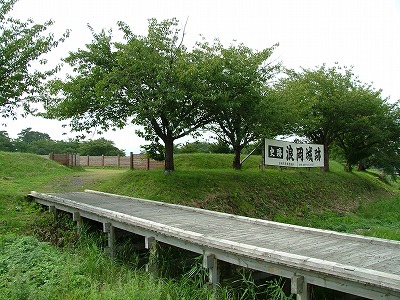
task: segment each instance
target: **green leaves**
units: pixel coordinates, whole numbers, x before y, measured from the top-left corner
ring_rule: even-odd
[[[87,141],[80,143],[79,147],[79,151],[80,155],[99,155],[97,156],[103,155],[116,156],[118,155],[125,156],[125,155],[124,151],[117,148],[112,141],[104,139],[105,138],[99,138],[101,139]]]
[[[43,66],[47,61],[41,57],[68,37],[70,31],[66,31],[64,35],[58,39],[55,39],[53,34],[43,35],[53,23],[53,21],[48,21],[43,24],[35,24],[33,20],[29,19],[24,22],[7,16],[16,2],[16,0],[3,0],[0,3],[0,80],[1,84],[0,88],[0,115],[6,118],[10,117],[15,119],[17,116],[17,108],[22,107],[27,115],[32,112],[30,104],[39,101],[43,82],[48,76],[56,72],[57,67],[46,71],[33,70],[32,66],[35,62]]]
[[[205,66],[203,76],[208,92],[213,100],[209,108],[214,114],[211,128],[218,136],[222,140],[232,146],[235,152],[234,168],[240,168],[240,152],[246,145],[263,137],[268,129],[273,129],[272,123],[278,122],[276,116],[278,115],[277,106],[268,104],[275,102],[275,98],[266,96],[268,82],[279,72],[280,65],[267,62],[276,46],[259,51],[255,51],[242,44],[229,46],[225,48],[217,39],[212,46],[208,42],[198,43],[195,54],[197,59]]]
[[[314,69],[303,69],[300,73],[292,70],[287,70],[287,77],[280,81],[276,88],[281,94],[283,100],[288,102],[297,114],[292,131],[301,137],[305,137],[312,142],[325,144],[325,169],[329,170],[328,157],[328,147],[333,144],[340,149],[340,153],[346,162],[348,171],[352,166],[376,153],[388,140],[387,136],[389,132],[386,127],[390,122],[390,109],[385,99],[382,98],[380,90],[376,90],[370,85],[361,82],[351,68],[336,66],[329,68],[323,65]]]
[[[60,119],[71,118],[71,125],[74,130],[81,131],[99,127],[104,130],[114,127],[123,127],[129,122],[144,126],[142,136],[153,142],[157,136],[166,144],[166,155],[170,157],[171,166],[167,167],[173,169],[172,146],[174,140],[187,135],[208,123],[211,118],[211,113],[207,111],[205,103],[209,99],[196,90],[200,85],[200,66],[182,44],[183,35],[178,28],[178,21],[174,19],[159,22],[150,18],[148,36],[134,35],[128,26],[121,22],[117,23],[125,36],[125,43],[113,43],[111,31],[95,33],[92,28],[93,41],[86,45],[86,49],[72,52],[64,61],[74,67],[75,74],[64,81],[54,80],[49,87],[53,100],[46,102],[47,116]]]

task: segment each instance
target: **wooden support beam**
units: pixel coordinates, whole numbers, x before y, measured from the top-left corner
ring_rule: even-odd
[[[309,296],[308,286],[304,276],[294,275],[291,279],[291,293],[296,295],[296,300],[308,300],[310,299]]]
[[[215,255],[213,254],[204,254],[203,257],[203,267],[208,269],[209,271],[209,283],[213,285],[215,287],[219,282],[218,265],[218,261]]]
[[[49,212],[53,214],[54,220],[56,220],[58,216],[58,212],[57,208],[53,205],[50,205],[49,208]]]
[[[145,248],[147,249],[151,249],[154,243],[156,243],[156,241],[155,237],[145,237]]]
[[[103,232],[105,233],[109,233],[111,231],[111,227],[112,227],[111,223],[103,223]]]
[[[79,212],[80,211],[76,211],[72,213],[73,217],[73,221],[77,222],[77,231],[78,235],[80,235],[82,226],[82,218]]]
[[[153,276],[157,277],[159,272],[158,259],[157,242],[155,238],[156,237],[145,237],[145,248],[150,250],[149,251],[149,260],[145,267],[146,272],[150,273]]]
[[[115,227],[110,223],[103,223],[103,232],[108,234],[108,245],[106,249],[105,250],[110,256],[111,258],[115,258],[116,251],[115,250],[115,238],[116,240],[115,231]]]

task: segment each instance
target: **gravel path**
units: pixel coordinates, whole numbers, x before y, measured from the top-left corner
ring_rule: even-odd
[[[68,192],[83,191],[91,188],[96,184],[102,181],[119,174],[123,173],[127,171],[127,169],[88,169],[83,172],[75,173],[75,174],[52,183],[46,187],[49,191],[64,192]]]

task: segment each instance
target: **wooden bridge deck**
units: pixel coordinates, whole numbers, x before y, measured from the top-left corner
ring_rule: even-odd
[[[210,269],[211,281],[217,283],[217,261],[220,260],[268,273],[290,278],[292,282],[292,293],[296,294],[298,299],[308,299],[308,285],[311,284],[329,288],[371,299],[400,299],[400,242],[359,236],[266,221],[182,206],[91,191],[59,194],[45,194],[34,192],[30,194],[37,202],[48,206],[52,209],[62,210],[72,213],[75,220],[84,217],[104,223],[109,228],[120,228],[144,236],[147,241],[156,240],[205,255],[204,266]]]

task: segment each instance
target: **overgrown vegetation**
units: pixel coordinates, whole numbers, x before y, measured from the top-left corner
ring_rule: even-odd
[[[127,251],[114,262],[103,252],[104,238],[100,232],[85,227],[80,238],[76,233],[76,228],[69,215],[62,216],[55,222],[50,214],[44,212],[36,205],[26,200],[24,196],[32,189],[48,192],[81,190],[86,187],[134,196],[190,205],[256,217],[261,217],[299,224],[400,240],[400,198],[396,193],[397,186],[374,173],[359,172],[351,173],[344,172],[341,164],[331,163],[332,172],[323,173],[318,170],[267,169],[265,173],[258,170],[259,157],[252,157],[246,162],[244,171],[234,171],[230,169],[231,155],[198,154],[176,156],[179,170],[167,177],[160,171],[130,171],[69,169],[34,155],[0,152],[0,299],[225,299],[293,299],[281,289],[284,283],[278,279],[254,283],[249,270],[238,270],[239,277],[231,283],[226,282],[214,293],[212,289],[207,288],[205,272],[201,265],[201,259],[194,256],[191,264],[175,266],[173,257],[183,255],[171,252],[167,247],[157,258],[164,263],[160,269],[163,278],[154,278],[143,271],[143,254]],[[109,171],[112,176],[112,182],[102,179]],[[92,177],[95,172],[100,172],[102,176]]]

